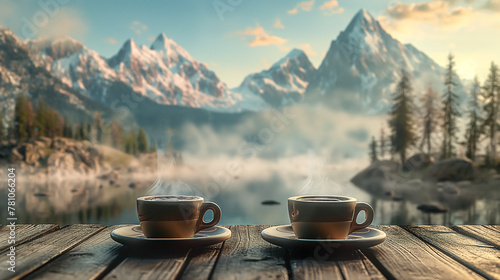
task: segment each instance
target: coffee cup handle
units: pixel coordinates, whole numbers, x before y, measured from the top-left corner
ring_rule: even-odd
[[[199,223],[198,229],[195,231],[197,232],[204,229],[212,227],[219,223],[221,216],[221,211],[220,207],[216,204],[212,202],[205,202],[201,205],[200,209],[200,213],[199,220],[198,225]],[[205,214],[208,210],[212,210],[213,212],[213,217],[212,221],[208,222],[209,223],[203,221],[203,218]]]
[[[354,213],[353,220],[351,224],[351,226],[349,234],[357,230],[359,230],[367,227],[372,223],[374,215],[374,211],[372,207],[368,204],[363,202],[358,202],[356,205]],[[359,214],[359,213],[364,210],[365,211],[365,215],[366,217],[364,222],[360,224],[358,224],[356,220]]]

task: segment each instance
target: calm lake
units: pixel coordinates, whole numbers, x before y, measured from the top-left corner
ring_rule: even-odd
[[[208,191],[197,187],[197,183],[202,184],[200,179],[186,180],[193,187],[187,191],[182,185],[165,182],[169,178],[162,178],[161,186],[156,188],[157,193],[199,194],[215,202],[222,208],[222,218],[220,224],[228,225],[241,224],[289,224],[287,209],[287,197],[305,193],[318,194],[335,194],[351,196],[372,205],[375,211],[374,224],[395,224],[399,225],[416,224],[440,224],[449,225],[472,224],[500,224],[500,201],[498,191],[493,191],[488,195],[467,198],[467,203],[452,205],[447,213],[427,214],[417,210],[417,204],[409,199],[394,201],[384,195],[374,196],[351,184],[349,180],[360,167],[349,169],[332,167],[330,171],[330,185],[304,190],[304,185],[310,177],[305,173],[278,170],[266,167],[266,172],[257,171],[244,173],[240,176],[231,177],[225,187]],[[62,225],[80,223],[93,223],[106,225],[121,224],[138,224],[135,198],[151,192],[151,186],[156,181],[154,177],[134,182],[130,185],[131,181],[123,179],[113,182],[105,180],[91,180],[55,181],[43,183],[27,182],[18,177],[16,196],[16,214],[18,223],[54,223]],[[281,204],[271,205],[262,205],[264,200],[273,200]],[[3,210],[7,208],[6,199],[1,199],[0,206]],[[2,221],[6,222],[6,211],[1,211]],[[0,195],[5,198],[7,193],[5,189],[0,189]],[[278,161],[274,166],[281,166]],[[170,185],[162,189],[162,185]],[[219,177],[225,180],[229,177]],[[335,183],[331,183],[333,177]]]

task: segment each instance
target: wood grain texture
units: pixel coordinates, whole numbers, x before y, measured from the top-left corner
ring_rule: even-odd
[[[292,274],[295,279],[386,279],[383,275],[359,250],[341,251],[330,248],[325,244],[306,251],[301,251],[291,250],[289,257],[290,266]]]
[[[40,224],[36,225],[28,224],[20,224],[15,226],[15,238],[16,246],[39,237],[43,235],[54,231],[59,229],[59,226],[51,224]],[[11,231],[9,226],[4,225],[0,229],[0,252],[4,251],[8,248],[10,248],[11,244],[8,244],[8,239]]]
[[[120,256],[124,250],[124,246],[116,242],[110,238],[111,231],[122,226],[112,226],[101,231],[67,252],[58,258],[30,274],[25,279],[40,279],[55,280],[59,279],[63,280],[68,279],[96,279],[103,275],[109,266],[120,260]]]
[[[288,273],[284,257],[286,252],[281,248],[268,243],[261,238],[260,232],[269,226],[255,225],[249,226],[231,226],[232,237],[225,241],[213,272],[213,279],[288,279]]]
[[[480,225],[465,225],[461,226],[455,226],[451,228],[462,234],[470,236],[474,238],[493,245],[500,249],[500,225],[496,230],[495,226],[487,225],[484,226]]]
[[[397,226],[373,226],[383,231],[387,234],[387,238],[385,242],[374,247],[363,249],[363,252],[387,278],[392,279],[452,279],[456,280],[461,279],[483,279],[479,275],[467,268],[432,246],[424,242],[405,230]]]
[[[190,252],[188,256],[189,261],[184,270],[182,274],[181,279],[197,279],[201,280],[206,279],[210,279],[210,276],[213,269],[214,268],[222,247],[224,243],[219,243],[211,246],[193,249]]]
[[[72,225],[51,233],[42,236],[29,242],[16,246],[16,263],[15,274],[5,269],[0,270],[0,279],[18,279],[30,273],[71,249],[80,243],[104,228],[103,226],[93,225]],[[6,264],[8,256],[5,254],[0,254],[0,263]]]
[[[128,248],[125,259],[105,276],[104,279],[139,279],[143,280],[150,279],[176,279],[179,277],[188,255],[189,249],[176,250],[169,248],[162,248],[150,249],[146,248],[142,249],[134,248]]]
[[[444,253],[488,279],[496,279],[500,278],[500,251],[493,246],[485,243],[476,239],[459,233],[445,226],[436,226],[409,226],[404,228],[412,233],[437,248]]]
[[[361,251],[357,250],[352,252],[346,252],[344,255],[340,254],[336,256],[337,262],[344,277],[344,279],[386,279],[383,275]]]

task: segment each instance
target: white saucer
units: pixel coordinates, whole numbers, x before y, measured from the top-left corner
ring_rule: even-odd
[[[384,231],[372,228],[367,228],[356,231],[352,233],[344,240],[314,239],[300,239],[296,237],[291,226],[292,225],[283,225],[268,228],[262,231],[261,235],[263,239],[271,243],[282,247],[291,248],[304,248],[313,247],[318,245],[325,246],[332,248],[345,248],[352,249],[365,248],[377,245],[385,241],[386,235]]]
[[[187,247],[195,247],[206,246],[216,244],[224,241],[231,237],[231,231],[228,229],[223,227],[217,226],[202,230],[197,233],[191,238],[146,238],[143,233],[140,225],[133,225],[120,228],[113,230],[110,235],[113,240],[122,244],[130,246],[164,246]]]

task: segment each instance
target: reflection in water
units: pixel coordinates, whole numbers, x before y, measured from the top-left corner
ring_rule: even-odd
[[[137,182],[131,187],[129,181],[120,180],[113,184],[103,180],[95,180],[68,182],[49,182],[41,184],[25,182],[20,177],[16,193],[16,206],[18,223],[54,223],[62,225],[80,223],[117,224],[138,223],[135,200],[139,196],[144,195],[153,183],[155,178]],[[260,176],[239,176],[232,179],[227,187],[221,189],[212,196],[207,198],[219,204],[223,211],[221,224],[285,224],[289,223],[286,205],[288,197],[295,195],[303,184],[295,182],[304,182],[308,176],[295,172],[270,171]],[[347,182],[353,173],[331,171],[332,178],[341,178],[337,180],[343,187],[337,190],[335,194],[352,196],[371,204],[375,210],[374,224],[486,224],[500,224],[500,201],[494,192],[467,196],[445,202],[452,211],[436,214],[427,214],[417,210],[417,204],[410,200],[394,201],[388,197],[371,195]],[[182,179],[192,186],[200,186],[205,183],[195,177],[190,180]],[[276,205],[261,205],[263,200],[276,200],[282,204]],[[6,209],[6,200],[1,199],[0,207]],[[1,211],[2,221],[6,221],[6,211]],[[0,193],[1,197],[6,197],[6,189],[1,189]]]

